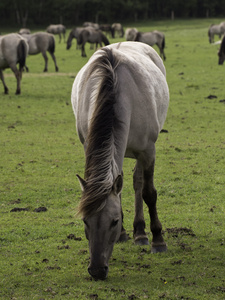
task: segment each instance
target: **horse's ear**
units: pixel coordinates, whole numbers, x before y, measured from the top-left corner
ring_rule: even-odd
[[[117,195],[122,191],[123,183],[123,179],[122,175],[118,175],[113,185],[113,189],[112,187],[113,192]]]
[[[79,181],[82,191],[84,191],[86,185],[86,181],[83,179],[77,174],[76,175]]]

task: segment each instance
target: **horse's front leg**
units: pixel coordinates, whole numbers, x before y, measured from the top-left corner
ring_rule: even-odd
[[[86,57],[85,48],[85,44],[83,43],[81,47],[81,55],[82,57]]]
[[[2,81],[4,88],[4,93],[7,94],[8,94],[8,88],[5,83],[4,76],[2,71],[0,68],[0,78]]]
[[[149,244],[147,234],[146,236],[145,229],[145,224],[143,210],[143,200],[142,196],[143,180],[143,171],[142,164],[138,161],[137,161],[134,172],[133,179],[133,185],[135,193],[135,216],[133,225],[134,229],[134,232],[133,232],[135,244],[140,245],[147,245]]]
[[[162,236],[162,226],[160,222],[158,217],[156,204],[157,200],[157,192],[154,186],[153,179],[154,175],[154,171],[155,157],[154,159],[148,168],[144,169],[143,175],[144,179],[142,196],[149,209],[150,221],[151,221],[150,226],[151,231],[153,236],[152,241],[152,253],[162,252],[167,251],[167,246]]]

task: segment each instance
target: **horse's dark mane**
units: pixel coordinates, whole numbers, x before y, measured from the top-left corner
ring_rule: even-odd
[[[102,48],[102,55],[96,59],[90,71],[89,79],[95,81],[97,77],[99,86],[93,87],[98,90],[98,94],[95,100],[95,108],[91,122],[87,138],[85,176],[86,182],[79,208],[79,212],[85,217],[99,210],[103,207],[107,195],[111,192],[113,181],[113,157],[115,141],[114,140],[113,133],[118,121],[115,116],[114,106],[116,102],[117,84],[117,80],[115,70],[118,64],[118,59],[113,55],[113,51],[107,48]]]

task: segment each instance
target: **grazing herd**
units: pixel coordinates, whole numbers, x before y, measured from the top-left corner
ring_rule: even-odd
[[[101,48],[104,44],[106,46],[110,44],[108,37],[114,38],[117,37],[122,38],[125,36],[125,41],[135,41],[145,43],[151,46],[157,45],[159,49],[161,58],[165,61],[166,57],[164,52],[165,46],[165,36],[162,32],[155,30],[151,32],[139,32],[137,28],[127,28],[125,32],[123,27],[120,23],[106,24],[100,24],[89,22],[85,22],[82,27],[77,27],[71,30],[71,31],[66,42],[66,27],[61,24],[56,24],[50,25],[46,28],[46,32],[39,32],[31,34],[30,30],[27,28],[21,28],[18,34],[17,33],[0,36],[0,79],[2,80],[5,94],[8,94],[8,89],[5,83],[3,72],[4,68],[11,68],[15,75],[17,82],[16,95],[21,93],[20,84],[23,70],[30,71],[26,65],[26,59],[27,55],[42,54],[45,63],[43,72],[48,72],[48,58],[47,53],[48,51],[54,61],[56,73],[59,70],[55,55],[55,40],[54,35],[59,35],[59,43],[61,42],[62,36],[67,45],[65,49],[70,49],[74,38],[77,41],[76,48],[81,50],[81,56],[86,57],[85,46],[86,42],[90,43],[92,50],[95,44],[95,51],[99,45]],[[209,42],[214,44],[214,36],[217,35],[221,38],[225,33],[225,22],[221,22],[219,25],[210,25],[208,32]],[[225,57],[225,41],[224,37],[221,41],[215,43],[222,43],[218,53],[219,59],[219,64],[223,64]],[[17,64],[19,64],[19,69],[17,69]]]

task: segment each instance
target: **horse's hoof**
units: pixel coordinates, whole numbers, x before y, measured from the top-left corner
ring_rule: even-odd
[[[135,238],[135,245],[143,246],[148,245],[149,245],[149,242],[147,237],[145,236],[139,236]]]
[[[158,244],[154,244],[152,243],[151,253],[154,253],[152,254],[156,253],[165,252],[167,251],[167,247],[166,243]]]
[[[129,240],[130,238],[128,234],[127,235],[125,231],[123,232],[122,232],[119,238],[118,242],[125,242]]]

